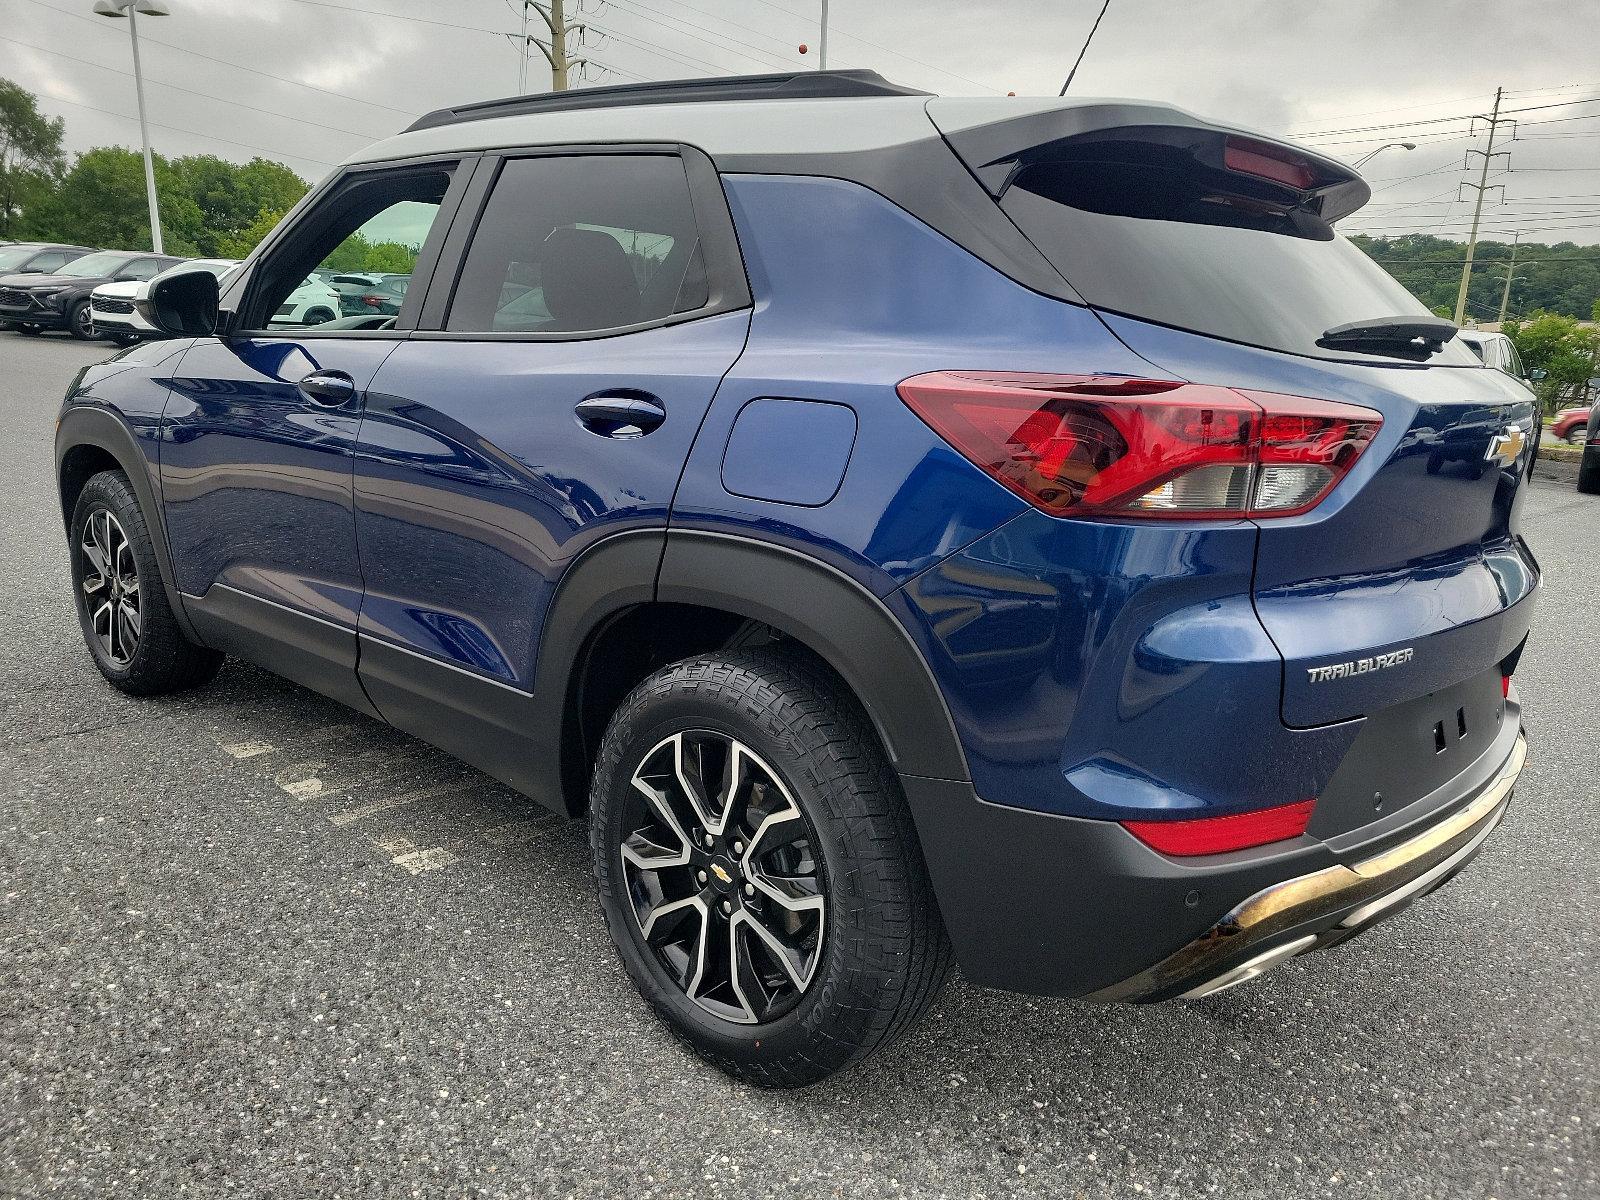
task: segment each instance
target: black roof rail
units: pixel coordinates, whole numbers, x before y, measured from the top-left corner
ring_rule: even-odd
[[[422,116],[405,129],[409,132],[497,117],[607,107],[621,107],[647,104],[717,102],[746,100],[931,95],[926,92],[891,83],[873,70],[853,69],[658,81],[518,96],[439,109]]]

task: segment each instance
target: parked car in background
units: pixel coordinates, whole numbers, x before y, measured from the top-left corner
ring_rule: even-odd
[[[852,71],[654,83],[514,98],[432,113],[337,168],[220,289],[196,272],[161,280],[147,301],[162,326],[191,339],[181,358],[143,348],[76,376],[57,421],[58,492],[84,649],[110,684],[140,697],[202,684],[235,654],[439,745],[566,817],[584,819],[600,908],[621,962],[650,1009],[712,1066],[768,1088],[808,1085],[875,1052],[926,1013],[956,963],[971,984],[1105,1003],[1207,998],[1301,954],[1346,943],[1451,880],[1505,816],[1527,752],[1514,678],[1541,584],[1521,523],[1537,405],[1336,229],[1372,192],[1348,166],[1317,152],[1136,100],[937,98]],[[394,228],[397,213],[430,225],[393,334],[277,327],[273,315],[332,246]],[[1395,991],[1347,951],[1316,970],[1341,974],[1374,1025],[1393,1028]],[[1410,964],[1409,987],[1455,969],[1440,952]],[[1282,991],[1247,1020],[1298,1021]]]
[[[102,337],[121,345],[129,345],[142,338],[165,336],[137,310],[136,301],[147,292],[152,281],[115,282],[98,287],[91,293],[90,306],[91,321],[95,336]],[[181,260],[169,270],[205,269],[219,278],[241,260],[201,259],[197,260]]]
[[[1584,445],[1589,438],[1588,427],[1591,414],[1591,407],[1575,407],[1562,410],[1552,419],[1548,427],[1552,436],[1571,445]]]
[[[382,273],[342,272],[328,276],[328,283],[340,294],[343,315],[356,315],[364,306],[355,299],[363,292],[379,286],[385,277]]]
[[[1526,384],[1531,382],[1514,344],[1508,336],[1497,332],[1465,329],[1459,331],[1457,339],[1470,349],[1487,367],[1499,370]]]
[[[0,320],[12,323],[20,333],[35,335],[47,329],[64,329],[80,340],[94,336],[89,300],[95,287],[111,282],[146,281],[182,260],[175,257],[131,252],[103,251],[80,257],[50,274],[34,276],[10,276],[0,282]]]
[[[22,242],[9,244],[0,248],[0,286],[5,286],[6,278],[12,275],[36,275],[54,271],[82,256],[92,252],[92,248],[67,244]],[[16,326],[8,321],[0,320],[0,329],[11,330]]]
[[[271,318],[270,324],[276,327],[293,326],[318,326],[337,319],[343,312],[340,295],[333,286],[313,273],[285,298]]]
[[[387,276],[378,282],[367,287],[340,292],[344,313],[350,316],[378,313],[389,315],[397,315],[404,301],[410,276]]]

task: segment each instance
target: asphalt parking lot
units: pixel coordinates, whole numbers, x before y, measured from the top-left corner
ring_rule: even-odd
[[[736,1085],[689,1057],[649,1016],[612,955],[591,890],[582,830],[527,810],[514,795],[435,751],[255,669],[231,664],[213,686],[171,700],[132,701],[95,674],[73,618],[49,453],[55,408],[72,373],[108,348],[0,333],[0,437],[8,463],[0,552],[0,1194],[157,1197],[184,1195],[898,1196],[1593,1197],[1600,1193],[1600,828],[1600,498],[1537,482],[1526,504],[1526,533],[1547,574],[1542,613],[1519,676],[1534,747],[1514,808],[1477,863],[1443,891],[1362,939],[1209,1001],[1149,1009],[1094,1008],[978,991],[957,980],[921,1028],[859,1070],[801,1094],[771,1094]]]

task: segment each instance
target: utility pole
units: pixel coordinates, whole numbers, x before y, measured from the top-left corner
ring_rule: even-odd
[[[1458,186],[1472,187],[1477,193],[1471,227],[1453,321],[1459,326],[1464,320],[1468,291],[1485,192],[1493,189],[1487,183],[1487,177],[1492,159],[1497,156],[1493,148],[1499,124],[1515,122],[1503,121],[1498,115],[1504,89],[1497,89],[1492,114],[1487,118],[1488,130],[1488,140],[1485,150],[1467,150],[1468,159],[1473,154],[1482,154],[1483,160],[1479,183],[1475,184],[1467,183]]]
[[[569,34],[582,31],[587,27],[581,23],[569,24],[566,19],[565,8],[566,0],[523,0],[523,64],[519,78],[521,90],[526,91],[526,45],[531,44],[539,47],[551,67],[551,91],[568,91],[570,70],[580,68],[589,60],[570,57],[567,39]],[[548,41],[528,33],[528,9],[536,11],[544,22],[549,34]]]
[[[1520,239],[1520,230],[1514,234],[1513,247],[1505,278],[1498,318],[1498,322],[1503,326],[1507,316],[1512,278],[1515,269],[1518,246]]]
[[[821,0],[821,18],[819,44],[819,61],[818,70],[827,70],[828,17],[829,0]]]

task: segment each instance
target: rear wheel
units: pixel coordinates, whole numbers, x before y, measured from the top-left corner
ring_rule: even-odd
[[[328,322],[334,319],[332,311],[325,308],[314,308],[305,314],[304,322],[307,326],[318,325]]]
[[[934,1001],[950,969],[950,952],[899,784],[851,697],[803,656],[766,648],[687,660],[653,674],[621,704],[601,745],[591,796],[591,845],[607,927],[636,986],[671,1030],[702,1057],[736,1077],[765,1087],[793,1087],[813,1083],[864,1057],[906,1029]]]
[[[1570,428],[1563,436],[1565,441],[1572,446],[1583,446],[1586,441],[1586,425],[1578,424]]]
[[[15,331],[25,336],[38,336],[43,332],[42,327],[36,325],[24,324],[19,324],[15,327]]]
[[[148,528],[128,480],[120,471],[105,471],[90,478],[75,504],[71,528],[71,562],[75,601],[82,634],[101,674],[121,691],[137,695],[163,694],[195,686],[214,677],[222,662],[222,654],[188,642],[167,601]]]

